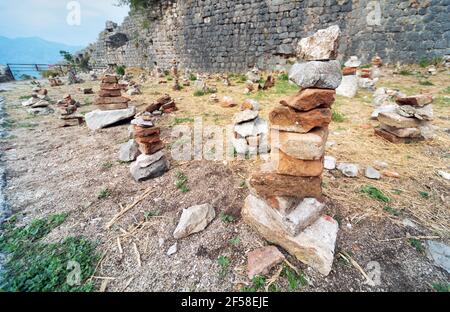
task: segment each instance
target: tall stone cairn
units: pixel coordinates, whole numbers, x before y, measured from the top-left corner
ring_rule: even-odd
[[[299,93],[280,102],[281,106],[274,108],[269,116],[271,132],[271,161],[265,164],[251,176],[248,183],[251,194],[247,197],[242,213],[244,220],[269,241],[281,246],[298,259],[324,275],[330,274],[334,256],[335,245],[339,224],[332,218],[323,214],[325,207],[323,201],[321,184],[324,165],[325,146],[328,135],[328,126],[332,118],[331,106],[335,99],[335,89],[340,85],[342,78],[340,64],[336,59],[339,42],[340,30],[338,26],[332,26],[300,41],[297,52],[300,61],[293,66],[288,77],[301,88]]]
[[[114,75],[105,75],[102,79],[101,83],[101,87],[97,97],[94,103],[98,109],[105,111],[106,110],[114,110],[127,109],[130,99],[122,96],[120,87],[118,77]]]

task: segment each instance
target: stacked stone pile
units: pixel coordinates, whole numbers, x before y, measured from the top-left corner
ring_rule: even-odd
[[[433,129],[431,122],[433,119],[433,106],[432,108],[433,96],[426,94],[422,94],[420,95],[401,97],[397,97],[396,102],[398,106],[395,111],[389,112],[383,112],[378,115],[378,119],[381,123],[380,128],[375,128],[375,133],[379,136],[393,143],[406,143],[423,140],[428,140],[433,138]]]
[[[51,87],[55,87],[63,85],[63,82],[58,78],[60,77],[55,77],[51,75],[52,76],[49,76],[48,80],[50,84]]]
[[[164,113],[168,114],[177,111],[178,109],[176,105],[175,100],[171,98],[168,94],[165,94],[165,95],[159,98],[153,103],[149,105],[146,109],[146,112],[150,113],[155,116],[159,116],[163,114]]]
[[[358,68],[361,64],[357,56],[351,56],[351,58],[344,64],[342,81],[340,85],[336,90],[336,93],[339,95],[351,98],[355,97],[358,89],[358,81],[357,72]]]
[[[340,85],[342,77],[340,63],[336,60],[340,30],[338,26],[332,26],[300,41],[297,56],[304,61],[294,65],[289,74],[290,79],[300,87],[300,92],[292,97],[281,102],[282,106],[276,107],[270,114],[271,140],[271,161],[263,165],[260,170],[252,174],[248,182],[251,194],[246,200],[242,214],[245,221],[251,225],[267,240],[281,246],[300,260],[326,276],[330,273],[333,262],[338,223],[330,217],[323,215],[325,206],[322,202],[322,175],[326,141],[328,136],[328,126],[331,121],[331,106],[335,98],[335,89]]]
[[[373,79],[377,79],[381,77],[381,68],[383,65],[383,61],[381,57],[377,54],[376,55],[371,61],[372,65],[371,78]]]
[[[371,119],[377,120],[380,113],[386,113],[395,112],[399,107],[396,103],[396,98],[401,97],[405,97],[405,95],[397,89],[391,89],[382,87],[377,89],[376,90],[373,95],[373,101],[374,111],[371,116]]]
[[[37,86],[33,88],[32,96],[26,101],[22,102],[22,106],[28,107],[27,112],[32,115],[47,115],[53,113],[53,109],[50,108],[50,99],[48,96],[48,90]]]
[[[154,126],[152,119],[152,115],[148,113],[144,113],[132,121],[132,124],[134,128],[134,138],[138,146],[141,153],[137,158],[135,162],[131,164],[130,171],[136,181],[142,181],[158,177],[164,174],[169,168],[169,164],[163,151],[164,145],[160,138],[160,128]]]
[[[234,136],[232,142],[237,154],[243,156],[247,154],[253,156],[260,154],[261,155],[268,153],[268,134],[269,130],[267,121],[259,117],[260,106],[258,102],[253,100],[246,100],[241,107],[241,111],[234,115],[233,121],[234,125]]]
[[[121,91],[117,76],[113,75],[106,75],[102,78],[100,90],[98,96],[95,100],[94,104],[98,109],[86,115],[86,122],[89,128],[93,130],[97,130],[109,126],[118,122],[132,118],[136,113],[136,107],[127,107],[130,99],[122,96]]]
[[[59,114],[59,118],[61,121],[61,127],[65,127],[81,125],[84,121],[84,117],[76,113],[78,108],[81,106],[79,102],[75,101],[70,94],[65,94],[63,100],[58,101],[57,106],[57,110]]]

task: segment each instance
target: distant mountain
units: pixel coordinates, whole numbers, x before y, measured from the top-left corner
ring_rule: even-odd
[[[37,37],[19,38],[12,39],[0,36],[0,64],[13,63],[27,63],[54,64],[62,60],[62,58],[59,52],[62,50],[73,53],[85,48],[81,46],[70,46],[65,44],[47,41]]]

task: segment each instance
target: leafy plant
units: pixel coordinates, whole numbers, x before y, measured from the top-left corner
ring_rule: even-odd
[[[125,66],[118,66],[116,69],[116,74],[120,76],[124,76],[125,74],[125,70],[126,70]]]
[[[101,190],[98,196],[98,199],[101,200],[105,199],[111,196],[111,191],[108,189],[104,189],[102,190]]]
[[[187,185],[188,179],[186,175],[183,172],[179,171],[176,174],[177,181],[176,182],[176,186],[182,193],[186,193],[190,191],[190,190]]]
[[[384,206],[384,211],[388,212],[390,214],[395,216],[399,216],[400,214],[400,212],[394,208],[390,207],[391,206],[386,206],[385,208]]]
[[[218,263],[220,267],[219,271],[219,275],[222,279],[223,278],[227,275],[230,264],[231,263],[229,258],[225,256],[219,256],[218,259]]]
[[[422,253],[426,250],[425,249],[423,246],[422,242],[419,240],[414,238],[410,238],[409,241],[410,245],[415,248],[417,252]]]
[[[189,80],[192,81],[196,81],[197,80],[197,76],[191,73],[189,76]]]
[[[260,290],[263,290],[266,282],[266,278],[263,276],[255,276],[252,280],[252,284],[250,287],[246,287],[242,288],[242,292],[256,292]]]
[[[223,212],[221,212],[220,217],[221,221],[224,223],[230,223],[234,222],[234,217],[230,215],[228,215]]]
[[[240,237],[234,237],[236,238],[232,238],[230,241],[230,243],[234,246],[235,246],[239,245],[241,241]]]
[[[424,199],[430,199],[431,196],[430,195],[428,192],[419,192],[420,196]]]
[[[370,197],[376,200],[386,203],[390,203],[391,201],[391,199],[385,195],[384,195],[382,191],[375,187],[371,186],[366,186],[361,189],[362,194],[363,193],[366,194]]]
[[[278,80],[285,81],[289,81],[289,75],[285,73],[283,73],[278,76]]]
[[[344,114],[341,113],[336,110],[333,109],[332,114],[332,119],[335,123],[336,122],[340,123],[345,121],[345,117]]]
[[[290,291],[294,291],[300,288],[308,285],[308,283],[302,271],[298,275],[294,270],[287,266],[285,266],[282,272],[282,276],[286,277],[288,281]]]
[[[419,83],[420,85],[425,86],[432,86],[434,85],[431,81],[427,80],[420,80]]]
[[[204,91],[200,90],[196,90],[193,95],[197,97],[204,96],[206,93]]]
[[[450,292],[450,283],[433,283],[432,286],[435,291],[440,292]]]

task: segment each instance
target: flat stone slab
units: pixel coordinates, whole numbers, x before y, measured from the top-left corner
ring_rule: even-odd
[[[313,61],[294,64],[289,72],[289,79],[303,89],[310,88],[314,88],[337,89],[341,83],[342,79],[342,73],[339,61],[334,60],[332,61]]]
[[[277,212],[263,200],[253,195],[251,195],[246,198],[242,214],[244,221],[251,226],[262,236],[267,240],[282,247],[300,261],[310,266],[322,274],[326,276],[331,272],[334,256],[335,246],[338,229],[338,222],[329,216],[322,216],[312,225],[296,236],[292,236],[281,224],[278,220]]]
[[[382,123],[389,126],[396,128],[416,128],[420,126],[421,125],[421,121],[415,118],[410,118],[404,117],[394,112],[386,112],[384,113],[380,113],[378,117],[378,120]]]
[[[258,111],[250,110],[245,110],[235,114],[233,118],[233,122],[234,124],[238,124],[256,119],[258,116]]]
[[[382,129],[378,128],[374,129],[376,135],[392,143],[397,144],[407,144],[415,142],[418,142],[423,140],[423,138],[402,138],[395,135]]]
[[[140,154],[139,147],[135,140],[129,140],[128,142],[121,145],[119,153],[119,160],[125,162],[131,162],[135,160]]]
[[[285,260],[285,256],[279,251],[277,247],[273,246],[267,246],[256,249],[252,251],[247,254],[248,262],[248,275],[249,279],[253,279],[254,277],[268,274],[273,267],[281,263]]]
[[[396,102],[400,105],[408,105],[413,106],[422,107],[433,102],[433,96],[431,95],[425,94],[422,94],[418,95],[401,97],[397,97]]]
[[[317,127],[323,128],[328,127],[332,119],[332,111],[328,108],[321,108],[315,109],[305,112],[299,112],[288,106],[279,106],[272,110],[269,115],[270,124],[280,130],[290,132],[306,133]]]
[[[97,110],[93,111],[89,113],[85,116],[87,126],[92,130],[98,130],[122,121],[130,119],[136,114],[136,107],[129,107],[128,109],[114,110],[105,111]]]
[[[446,245],[446,244],[435,241],[430,241],[430,240],[426,242],[427,250],[427,254],[430,259],[433,260],[434,264],[439,267],[443,268],[448,273],[450,273],[450,246]]]
[[[273,147],[278,148],[285,153],[293,158],[305,160],[318,160],[322,159],[325,151],[325,143],[328,137],[328,130],[324,128],[319,128],[305,134],[281,131],[279,131],[279,140],[277,140],[272,137],[272,143]]]
[[[347,76],[343,76],[342,81],[338,88],[336,90],[336,94],[342,96],[350,98],[352,98],[356,96],[358,89],[358,77],[355,75],[345,75]]]

